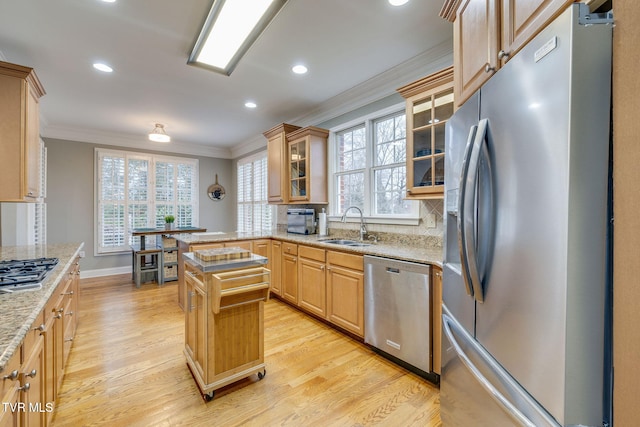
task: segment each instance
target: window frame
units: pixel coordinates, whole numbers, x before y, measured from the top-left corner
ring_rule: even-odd
[[[264,197],[263,203],[267,208],[271,210],[271,223],[269,232],[272,232],[277,229],[277,222],[275,206],[270,204],[269,205],[268,182],[268,150],[264,150],[248,156],[237,159],[236,164],[236,188],[238,189],[236,193],[236,226],[238,232],[254,232],[254,230],[240,230],[240,205],[241,203],[239,199],[240,193],[240,187],[239,176],[240,166],[260,160],[264,160],[265,164],[264,171],[265,176],[262,181],[264,185],[263,191]],[[253,196],[251,202],[242,202],[243,204],[252,206],[257,204]],[[260,231],[266,231],[261,226]],[[251,190],[255,190],[254,186]],[[251,194],[255,195],[255,191]]]
[[[337,178],[340,173],[338,169],[338,152],[337,147],[338,141],[337,134],[364,125],[366,142],[366,165],[364,169],[364,204],[363,215],[368,223],[398,225],[419,225],[419,202],[415,200],[406,200],[412,206],[409,214],[374,214],[374,172],[381,167],[375,164],[375,154],[374,123],[399,113],[406,113],[406,103],[400,103],[359,117],[334,127],[330,128],[328,153],[329,157],[328,175],[330,208],[328,219],[334,221],[341,219],[343,213],[336,210],[339,205],[337,188],[338,182]],[[354,210],[350,210],[347,215],[346,222],[360,222],[359,214]]]
[[[135,159],[148,161],[147,198],[146,204],[148,211],[145,227],[156,228],[156,204],[167,204],[156,200],[156,163],[169,163],[190,165],[193,169],[191,192],[192,225],[196,227],[199,222],[199,160],[194,158],[173,156],[103,148],[94,148],[94,256],[117,255],[130,252],[130,241],[127,236],[131,233],[126,216],[130,203],[128,195],[129,182],[128,177],[128,162]],[[117,247],[100,247],[101,236],[100,217],[101,197],[102,186],[101,181],[102,164],[100,159],[104,156],[121,157],[125,159],[125,197],[123,201],[125,212],[125,221],[124,225],[125,243]],[[176,191],[173,202],[174,206],[179,204]]]

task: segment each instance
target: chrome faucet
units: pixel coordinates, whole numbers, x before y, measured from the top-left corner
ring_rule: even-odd
[[[362,210],[359,207],[355,206],[349,206],[344,212],[341,219],[341,222],[346,222],[346,216],[347,212],[351,209],[355,209],[359,212],[360,216],[360,240],[363,241],[365,236],[367,232],[364,219]]]

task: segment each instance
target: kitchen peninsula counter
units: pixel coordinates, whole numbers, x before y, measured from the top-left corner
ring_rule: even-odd
[[[20,346],[32,324],[43,309],[58,285],[64,277],[64,273],[68,271],[84,246],[84,243],[68,243],[62,244],[0,247],[0,261],[10,260],[28,259],[45,257],[58,258],[59,262],[43,281],[41,289],[18,292],[8,294],[0,293],[0,310],[2,314],[0,324],[0,373],[4,370],[7,363]]]
[[[302,235],[283,232],[273,232],[269,233],[261,232],[230,232],[226,233],[208,233],[178,234],[173,236],[188,245],[192,244],[221,243],[244,240],[267,239],[271,238],[293,243],[364,255],[372,255],[407,261],[433,265],[442,267],[443,251],[442,246],[411,246],[402,241],[397,242],[384,242],[372,243],[367,246],[354,246],[340,245],[323,242],[323,240],[335,238],[344,238],[340,236],[326,236],[320,237],[316,234],[312,235]]]

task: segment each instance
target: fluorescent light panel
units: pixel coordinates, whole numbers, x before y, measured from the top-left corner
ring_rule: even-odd
[[[203,66],[224,74],[229,75],[242,57],[286,2],[286,0],[214,0],[213,4],[188,60],[188,64]]]

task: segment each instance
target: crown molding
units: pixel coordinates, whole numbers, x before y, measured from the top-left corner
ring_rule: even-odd
[[[232,159],[232,154],[230,149],[215,147],[198,144],[180,142],[172,140],[170,143],[163,143],[153,142],[138,135],[103,132],[87,129],[73,128],[57,126],[43,126],[41,129],[41,137],[48,138],[89,143],[130,148],[165,152],[226,159]]]
[[[379,74],[352,88],[335,96],[320,104],[314,110],[304,115],[282,121],[301,126],[316,125],[363,107],[398,92],[397,88],[451,66],[453,62],[453,55],[452,40],[448,39],[428,50],[384,72]],[[266,146],[267,141],[261,134],[237,145],[231,150],[232,158],[236,159]]]

